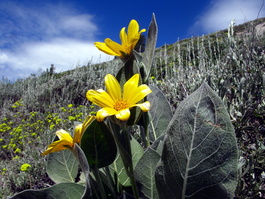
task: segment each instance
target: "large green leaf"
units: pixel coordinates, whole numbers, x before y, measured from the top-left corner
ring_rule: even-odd
[[[123,186],[131,186],[129,178],[126,173],[124,166],[124,165],[120,156],[119,154],[115,160],[110,167],[113,176],[117,175],[119,183]],[[131,142],[130,140],[132,156],[133,167],[135,168],[136,165],[139,160],[142,156],[144,152],[144,151],[141,145],[132,137]]]
[[[146,152],[144,154],[142,158],[141,158],[136,166],[135,171],[135,177],[140,186],[139,190],[142,197],[143,198],[147,198],[154,199],[158,198],[158,195],[155,182],[155,172],[156,166],[160,159],[160,155],[154,149],[150,148],[148,148]]]
[[[226,109],[221,100],[207,84],[203,82],[202,86],[181,103],[179,105],[167,131],[167,138],[166,138],[160,163],[156,171],[156,182],[159,195],[161,199],[182,199],[187,198],[192,199],[199,198],[220,199],[233,198],[237,183],[237,172],[238,152],[236,140],[233,127]]]
[[[85,154],[90,167],[93,168],[99,168],[104,167],[109,165],[115,160],[117,152],[116,144],[112,135],[109,129],[104,122],[99,122],[95,119],[86,129],[82,137],[81,142],[81,148],[84,152]]]
[[[153,145],[146,150],[138,162],[134,170],[135,178],[137,182],[139,189],[138,189],[141,196],[141,198],[155,199],[158,198],[158,193],[156,188],[155,177],[155,172],[156,166],[159,161],[161,157],[162,146],[163,146],[165,134],[164,134],[158,138],[153,144]]]
[[[122,87],[134,74],[139,73],[139,70],[135,62],[134,57],[133,55],[131,58],[126,61],[122,67],[121,67],[116,76],[116,78]]]
[[[55,183],[72,182],[74,182],[78,172],[78,167],[79,163],[75,156],[74,155],[70,150],[65,150],[61,151],[49,154],[47,162],[47,167],[46,169],[49,176]]]
[[[165,132],[173,116],[172,110],[170,105],[168,101],[164,95],[158,87],[150,85],[149,87],[153,91],[147,96],[147,100],[150,102],[151,106],[150,112],[151,118],[150,125],[149,123],[150,139],[152,141],[154,141]]]
[[[148,31],[147,41],[144,54],[142,60],[142,67],[143,67],[145,71],[144,72],[143,82],[146,82],[150,74],[151,68],[153,64],[154,53],[155,53],[157,39],[158,29],[155,17],[155,16],[153,13],[151,22],[149,26]]]
[[[67,199],[65,198],[74,199],[80,199],[82,196],[85,189],[85,187],[81,185],[73,183],[61,183],[51,187],[40,190],[26,190],[19,193],[10,198],[11,199]]]

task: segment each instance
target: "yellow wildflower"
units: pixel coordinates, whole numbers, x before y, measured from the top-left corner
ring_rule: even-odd
[[[2,175],[4,175],[6,173],[7,169],[5,168],[3,168],[2,171]]]
[[[119,44],[113,41],[109,38],[106,38],[104,42],[106,43],[100,42],[96,42],[94,43],[97,48],[107,54],[122,57],[124,58],[131,54],[138,41],[140,38],[141,33],[146,31],[146,29],[141,29],[143,30],[139,31],[139,25],[137,21],[135,20],[131,20],[129,24],[127,33],[126,34],[125,27],[122,28],[120,32],[120,36],[121,44]]]
[[[21,166],[20,170],[24,172],[27,171],[28,171],[28,170],[31,166],[31,165],[26,163],[26,164],[21,165]]]
[[[108,74],[105,78],[105,83],[108,93],[101,89],[97,90],[89,90],[86,95],[87,99],[102,108],[97,112],[96,117],[98,121],[102,121],[108,116],[115,115],[117,119],[123,121],[127,121],[130,116],[130,108],[136,106],[140,107],[142,111],[147,112],[150,108],[150,103],[147,101],[143,103],[137,104],[140,101],[147,95],[152,92],[150,88],[145,84],[138,86],[139,80],[139,74],[136,74],[127,81],[124,85],[123,90],[123,95],[121,89],[121,88],[119,83],[114,76]]]
[[[13,157],[12,160],[20,159],[20,156],[17,156],[17,155]]]
[[[84,123],[76,126],[74,132],[74,136],[72,137],[69,133],[62,129],[56,132],[57,137],[58,135],[59,140],[56,141],[49,145],[47,150],[42,153],[42,155],[47,155],[47,154],[63,150],[68,149],[70,149],[71,150],[74,146],[75,143],[79,144],[81,140],[81,138],[86,128],[94,119],[94,117],[92,116],[88,116]]]

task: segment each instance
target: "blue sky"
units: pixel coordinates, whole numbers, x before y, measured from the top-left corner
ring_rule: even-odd
[[[32,73],[37,73],[44,70],[54,63],[57,73],[90,63],[96,63],[111,60],[113,57],[103,54],[94,47],[93,43],[96,41],[103,41],[107,37],[119,42],[119,32],[122,27],[126,27],[131,19],[136,19],[139,23],[141,28],[148,28],[153,13],[155,13],[159,29],[157,46],[174,43],[179,39],[189,38],[193,36],[199,36],[227,28],[233,18],[236,24],[240,24],[258,18],[265,17],[265,4],[262,8],[263,0],[167,0],[163,1],[145,0],[140,1],[136,0],[132,1],[70,0],[0,0],[0,78],[3,76],[11,80],[27,77]]]

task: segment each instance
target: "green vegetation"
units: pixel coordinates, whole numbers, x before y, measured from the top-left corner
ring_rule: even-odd
[[[157,49],[156,56],[151,72],[150,84],[157,85],[162,91],[174,109],[178,106],[180,102],[199,87],[205,81],[223,100],[234,126],[240,153],[239,162],[239,180],[235,198],[265,198],[265,144],[265,53],[265,36],[255,34],[254,28],[257,24],[265,22],[264,18],[243,25],[229,28],[229,29],[205,36],[182,40],[170,45],[166,45]],[[85,94],[88,89],[101,89],[104,76],[109,73],[115,74],[121,65],[118,59],[113,61],[96,65],[83,66],[74,70],[56,74],[53,67],[38,76],[32,75],[25,79],[20,79],[15,82],[10,82],[4,78],[0,83],[0,173],[0,197],[5,197],[28,188],[37,189],[47,187],[54,184],[47,176],[45,168],[46,157],[40,155],[53,140],[55,131],[62,128],[67,129],[71,128],[75,122],[81,122],[87,114],[96,111],[94,106],[86,100]]]

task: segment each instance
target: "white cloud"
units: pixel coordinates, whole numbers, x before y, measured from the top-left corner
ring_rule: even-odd
[[[235,23],[240,24],[252,20],[256,19],[258,17],[265,17],[265,6],[261,10],[263,0],[213,0],[208,6],[207,10],[199,16],[194,25],[191,29],[192,32],[197,33],[202,31],[206,34],[221,30],[227,28],[233,19],[235,19]]]
[[[24,5],[12,3],[12,1],[0,3],[0,19],[1,25],[0,30],[6,33],[11,33],[13,38],[18,36],[25,39],[30,36],[34,39],[46,39],[63,36],[72,37],[80,39],[93,39],[94,34],[97,30],[97,26],[93,22],[95,16],[85,13],[80,13],[72,7],[64,5],[60,5],[52,4],[54,5],[46,4],[41,7],[33,4],[28,7]],[[9,40],[12,38],[6,38]]]
[[[8,57],[6,53],[2,53],[1,55],[0,53],[0,65],[2,63],[3,64],[7,62],[8,61]]]
[[[27,77],[32,73],[36,73],[40,68],[44,70],[54,64],[57,72],[59,72],[75,68],[78,65],[86,65],[89,61],[95,63],[112,59],[111,57],[102,53],[94,47],[95,35],[98,30],[97,26],[94,22],[94,16],[84,13],[80,13],[72,7],[57,5],[47,5],[40,7],[30,5],[30,6],[15,4],[10,1],[4,3],[0,3],[0,30],[3,34],[0,37],[0,67],[1,75],[11,79],[15,79],[19,77]]]
[[[89,63],[97,63],[111,60],[112,57],[98,51],[92,43],[85,42],[77,40],[69,39],[55,39],[48,42],[34,42],[25,44],[21,46],[14,51],[0,51],[0,70],[4,71],[4,76],[10,79],[14,79],[14,77],[27,77],[31,73],[36,73],[40,68],[43,72],[47,68],[49,68],[51,64],[55,64],[56,72],[59,72],[75,68],[77,66],[87,65]]]

